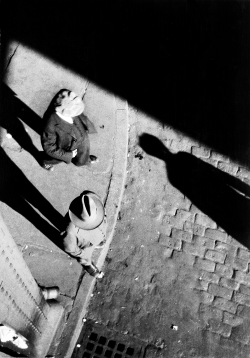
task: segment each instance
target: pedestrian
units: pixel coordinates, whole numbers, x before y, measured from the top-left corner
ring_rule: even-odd
[[[54,170],[54,165],[63,162],[69,164],[71,162],[77,166],[89,165],[91,163],[97,162],[97,157],[89,154],[90,148],[89,138],[88,134],[97,133],[94,124],[83,114],[84,108],[84,104],[81,98],[74,92],[66,89],[62,89],[57,94],[52,101],[44,116],[46,123],[41,138],[42,147],[44,149],[42,161],[42,167],[47,170],[52,171]]]
[[[106,231],[107,221],[103,204],[99,196],[91,191],[84,191],[80,196],[74,199],[70,205],[68,212],[65,219],[66,223],[65,231],[61,233],[63,240],[63,246],[65,251],[71,256],[77,259],[87,272],[92,276],[98,278],[102,278],[103,274],[95,265],[92,261],[92,255],[95,248],[103,246],[106,241],[105,237]]]

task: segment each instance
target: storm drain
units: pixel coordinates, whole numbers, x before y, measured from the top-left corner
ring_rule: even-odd
[[[143,346],[137,341],[126,335],[121,334],[110,330],[98,324],[88,321],[85,325],[76,345],[72,358],[135,358],[142,357]]]

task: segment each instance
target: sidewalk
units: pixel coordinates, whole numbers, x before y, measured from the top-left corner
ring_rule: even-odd
[[[62,217],[66,214],[70,202],[84,190],[91,190],[100,195],[104,201],[108,219],[107,240],[106,246],[93,254],[98,267],[102,267],[113,233],[123,191],[126,170],[127,148],[127,104],[89,82],[18,43],[10,45],[8,57],[10,61],[6,70],[4,81],[8,95],[8,100],[5,105],[11,114],[3,124],[1,137],[2,146],[5,152],[5,179],[7,183],[3,190],[9,194],[0,193],[0,210],[4,220],[38,284],[45,287],[59,286],[60,292],[59,301],[65,309],[64,323],[49,353],[54,355],[62,333],[62,343],[57,349],[63,357],[70,357],[82,326],[88,303],[95,281],[83,272],[81,265],[63,252],[53,241],[54,228],[49,220],[49,216],[55,209]],[[54,172],[47,172],[39,166],[36,157],[41,148],[39,132],[43,115],[52,97],[60,88],[69,88],[81,96],[85,93],[85,113],[96,126],[97,134],[90,135],[91,153],[99,158],[99,162],[91,167],[78,168],[73,165],[62,164],[55,167]],[[14,180],[19,183],[16,186]]]

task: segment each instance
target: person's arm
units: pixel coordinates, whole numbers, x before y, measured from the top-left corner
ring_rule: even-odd
[[[66,151],[58,147],[57,142],[57,134],[54,129],[53,127],[47,127],[44,131],[42,135],[42,145],[44,150],[47,154],[53,158],[63,161],[68,164],[70,163],[73,157],[73,153],[70,151]]]

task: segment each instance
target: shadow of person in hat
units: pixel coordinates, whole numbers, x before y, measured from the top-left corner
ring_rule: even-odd
[[[7,155],[4,150],[0,146],[0,159],[2,170],[3,171],[0,177],[0,200],[27,219],[39,230],[54,243],[61,248],[61,242],[59,233],[63,230],[63,217],[44,197],[31,182],[27,179],[23,173],[12,161]],[[48,222],[38,214],[34,208],[38,209],[41,214],[51,222]]]
[[[2,99],[1,104],[2,104],[1,113],[1,122],[0,126],[6,130],[15,140],[20,146],[22,148],[28,152],[40,163],[40,152],[33,143],[31,138],[27,132],[23,123],[25,123],[39,134],[41,133],[42,125],[42,119],[25,104],[20,100],[17,96],[6,84],[2,83],[1,88]],[[1,135],[0,133],[0,145],[3,141],[3,130]]]
[[[250,248],[250,187],[246,184],[238,179],[224,172],[188,153],[184,152],[180,152],[173,154],[167,149],[159,139],[152,135],[144,133],[139,139],[139,144],[144,151],[149,154],[162,160],[166,163],[167,176],[170,183],[184,194],[193,204],[214,221],[230,235],[248,248]]]
[[[107,220],[105,214],[105,210],[101,198],[96,194],[90,191],[84,191],[81,195],[73,200],[69,207],[69,210],[65,218],[65,230],[62,234],[63,244],[64,250],[71,256],[77,259],[79,262],[90,275],[97,278],[102,278],[103,274],[95,265],[92,260],[93,253],[96,247],[102,247],[106,240],[106,232]]]

